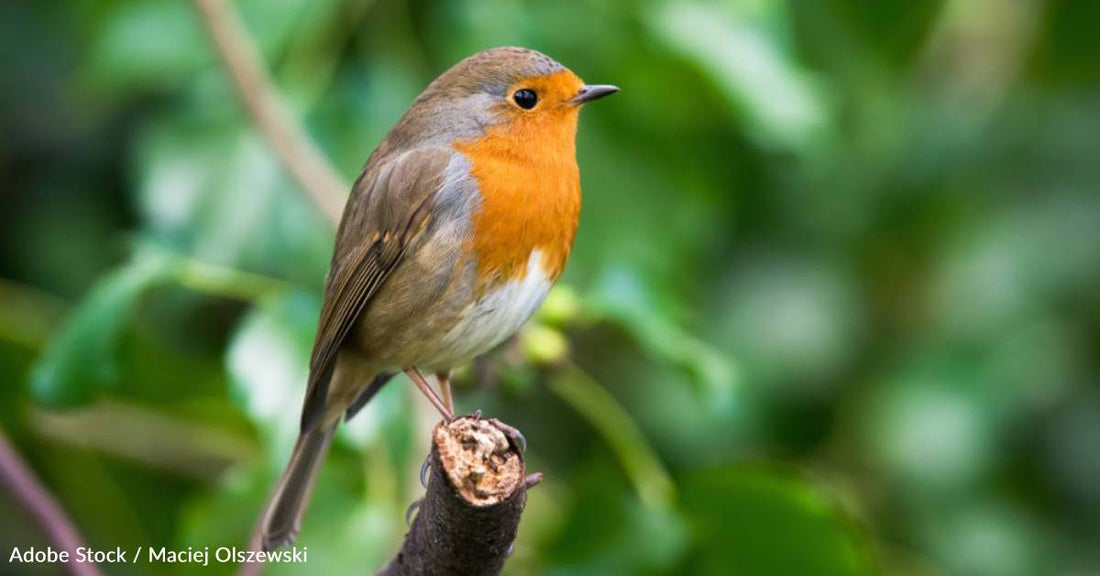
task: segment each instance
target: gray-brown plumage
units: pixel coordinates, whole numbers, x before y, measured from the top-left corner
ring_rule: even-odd
[[[470,56],[439,77],[421,94],[369,158],[350,195],[338,231],[310,366],[310,373],[301,422],[301,436],[263,520],[263,544],[266,550],[293,542],[318,468],[342,416],[356,412],[396,372],[419,368],[443,375],[510,336],[536,309],[557,275],[571,244],[579,208],[579,186],[573,145],[577,113],[582,103],[613,91],[612,87],[586,87],[576,76],[543,54],[520,48],[498,48]],[[528,109],[520,91],[536,93],[537,103]]]

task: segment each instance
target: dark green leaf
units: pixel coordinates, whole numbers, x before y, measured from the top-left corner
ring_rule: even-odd
[[[699,541],[694,574],[708,576],[864,576],[876,573],[866,543],[851,521],[840,514],[822,494],[806,481],[796,476],[758,470],[728,468],[694,473],[684,484],[684,505],[694,523]]]
[[[173,270],[170,261],[154,253],[144,253],[97,282],[83,302],[74,310],[59,334],[53,339],[32,371],[30,383],[33,397],[40,403],[51,406],[73,406],[88,402],[102,389],[117,383],[118,374],[116,353],[119,340],[142,294],[153,285],[168,278]]]

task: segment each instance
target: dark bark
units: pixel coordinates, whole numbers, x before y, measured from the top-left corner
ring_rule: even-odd
[[[429,463],[431,473],[425,496],[398,555],[377,576],[494,576],[500,573],[513,545],[526,499],[526,489],[539,481],[539,476],[526,477],[520,438],[513,429],[496,421],[464,416],[435,428]]]

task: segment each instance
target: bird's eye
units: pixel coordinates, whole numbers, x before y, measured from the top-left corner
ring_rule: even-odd
[[[518,106],[526,110],[532,109],[537,103],[538,99],[537,95],[533,90],[527,89],[522,89],[516,91],[513,95],[513,99]]]

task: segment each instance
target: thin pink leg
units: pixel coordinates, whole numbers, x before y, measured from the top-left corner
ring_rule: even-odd
[[[408,367],[405,371],[409,378],[447,421],[454,420],[453,414],[447,407],[427,382],[419,370],[414,367]]]
[[[453,413],[454,409],[452,390],[450,383],[450,372],[440,372],[436,374],[440,389],[442,402],[449,412]]]

